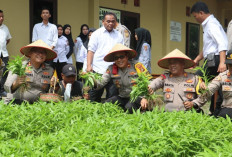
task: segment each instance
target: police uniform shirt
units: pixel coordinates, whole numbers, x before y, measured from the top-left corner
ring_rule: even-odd
[[[183,102],[184,99],[184,101],[192,101],[197,98],[196,89],[196,87],[198,83],[198,77],[195,75],[194,74],[185,72],[183,76],[178,77],[174,77],[172,74],[168,73],[163,74],[159,77],[150,82],[150,84],[149,86],[155,91],[160,88],[163,88],[164,100],[165,104],[165,111],[178,111],[185,110],[185,108]],[[182,98],[183,100],[182,99],[181,101],[180,95]]]
[[[137,71],[136,73],[135,64],[138,62],[133,61],[129,61],[128,67],[123,71],[119,68],[118,67],[118,72],[117,74],[113,74],[113,65],[110,65],[106,72],[103,74],[102,78],[103,79],[99,81],[98,79],[97,84],[97,89],[101,89],[102,88],[112,79],[114,84],[115,84],[119,92],[119,96],[123,98],[129,98],[132,90],[132,86],[135,85],[135,81],[132,80],[138,77]]]
[[[4,87],[7,93],[7,97],[5,102],[8,102],[12,100],[13,98],[23,100],[29,101],[31,103],[39,99],[40,93],[47,93],[49,89],[50,85],[50,81],[53,75],[54,70],[53,69],[51,66],[45,63],[43,63],[41,67],[39,69],[35,69],[28,61],[26,61],[22,64],[27,64],[27,67],[25,72],[26,76],[26,85],[25,89],[21,88],[24,86],[22,86],[16,89],[16,91],[12,93],[11,88],[13,83],[17,78],[17,74],[12,74],[11,70],[9,73],[5,84]]]
[[[122,26],[119,22],[116,28],[116,30],[120,32],[122,34],[124,41],[124,45],[128,47],[130,47],[130,41],[131,33],[127,27],[123,25]]]

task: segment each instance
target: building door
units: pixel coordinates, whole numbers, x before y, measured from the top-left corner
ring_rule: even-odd
[[[131,32],[131,38],[130,47],[133,49],[137,48],[136,47],[135,32],[134,30],[139,27],[140,27],[140,14],[138,13],[129,12],[125,11],[121,11],[121,23],[127,27]]]
[[[50,22],[54,24],[57,24],[57,0],[30,0],[30,42],[32,38],[32,31],[35,24],[38,23],[42,22],[41,15],[41,9],[44,7],[48,8],[50,11],[51,17],[49,21]]]

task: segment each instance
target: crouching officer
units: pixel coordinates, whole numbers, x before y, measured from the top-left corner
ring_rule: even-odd
[[[103,59],[107,62],[114,62],[114,64],[109,66],[107,70],[103,75],[101,80],[94,81],[96,82],[95,86],[98,90],[99,89],[103,88],[112,78],[114,84],[115,84],[119,92],[119,95],[111,97],[105,101],[114,103],[118,101],[119,106],[123,108],[126,112],[127,110],[131,113],[133,113],[133,109],[136,110],[140,108],[140,104],[141,98],[139,98],[133,103],[130,102],[130,94],[132,90],[132,86],[135,85],[134,79],[138,77],[137,73],[147,71],[142,64],[134,61],[129,61],[129,59],[131,59],[135,57],[137,52],[121,44],[116,44],[112,49]]]
[[[32,103],[38,100],[40,96],[40,93],[47,93],[49,89],[50,85],[50,81],[53,75],[53,68],[49,65],[43,62],[52,60],[57,57],[57,54],[45,43],[41,40],[38,40],[26,46],[21,48],[20,51],[21,53],[29,58],[29,60],[22,62],[27,65],[25,73],[25,76],[19,76],[15,74],[14,75],[10,70],[5,84],[4,87],[7,92],[7,96],[5,100],[5,104],[9,103],[12,99],[15,99],[14,102],[19,104],[24,101],[26,101],[30,103]],[[27,85],[24,89],[22,85],[23,84]]]
[[[221,73],[211,81],[208,85],[208,96],[212,96],[215,92],[221,88],[222,89],[223,97],[223,101],[221,107],[221,109],[217,112],[219,113],[215,113],[214,116],[222,117],[226,118],[226,114],[227,115],[232,119],[232,75],[232,50],[229,50],[227,53],[225,64],[227,65],[228,70],[224,72]],[[197,99],[200,103],[203,99],[206,103],[207,99],[208,98],[200,97]],[[206,89],[205,85],[202,85],[203,89]]]
[[[158,61],[158,65],[162,68],[167,69],[169,69],[169,72],[163,74],[159,77],[150,82],[149,89],[150,94],[151,94],[158,89],[161,88],[163,89],[164,98],[165,106],[165,111],[178,111],[189,110],[193,108],[196,108],[200,113],[200,110],[197,105],[193,106],[193,103],[190,104],[189,102],[194,102],[197,97],[196,88],[199,84],[199,77],[191,73],[185,72],[184,69],[187,69],[194,66],[195,64],[192,60],[180,51],[177,49],[175,49],[167,55]],[[147,100],[143,98],[141,102],[141,105],[143,109],[147,108],[148,104]]]

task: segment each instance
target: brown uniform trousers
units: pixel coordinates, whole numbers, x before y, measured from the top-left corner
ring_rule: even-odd
[[[162,74],[162,75],[151,82],[149,86],[155,91],[160,88],[162,88],[163,89],[165,106],[165,111],[179,111],[186,110],[183,104],[183,101],[191,101],[195,102],[195,100],[197,97],[196,91],[196,87],[199,81],[198,76],[194,75],[195,74],[185,72],[184,75],[185,76],[177,77],[172,76],[172,74],[166,73]],[[181,96],[183,100],[179,97]],[[201,103],[200,100],[199,103]]]
[[[53,75],[54,70],[53,69],[51,66],[45,63],[38,69],[35,69],[32,65],[31,67],[30,62],[26,61],[22,64],[27,64],[27,68],[28,67],[25,73],[26,75],[26,86],[23,90],[23,86],[19,87],[16,91],[12,92],[11,89],[11,87],[13,83],[17,78],[17,74],[12,74],[11,70],[9,73],[5,84],[4,87],[7,92],[7,96],[5,100],[5,102],[6,104],[10,102],[13,98],[19,101],[16,102],[29,101],[27,102],[32,103],[38,100],[40,96],[40,93],[47,93],[49,89],[50,85],[50,81]]]

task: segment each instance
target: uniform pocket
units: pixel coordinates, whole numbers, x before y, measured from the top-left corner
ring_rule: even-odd
[[[164,87],[163,91],[164,93],[164,101],[167,101],[172,102],[174,98],[174,88],[172,87]]]
[[[226,85],[222,85],[223,98],[227,98],[232,96],[232,86]]]
[[[189,100],[191,100],[195,99],[196,95],[196,93],[195,88],[187,87],[189,88],[184,88],[184,93],[185,97]]]

